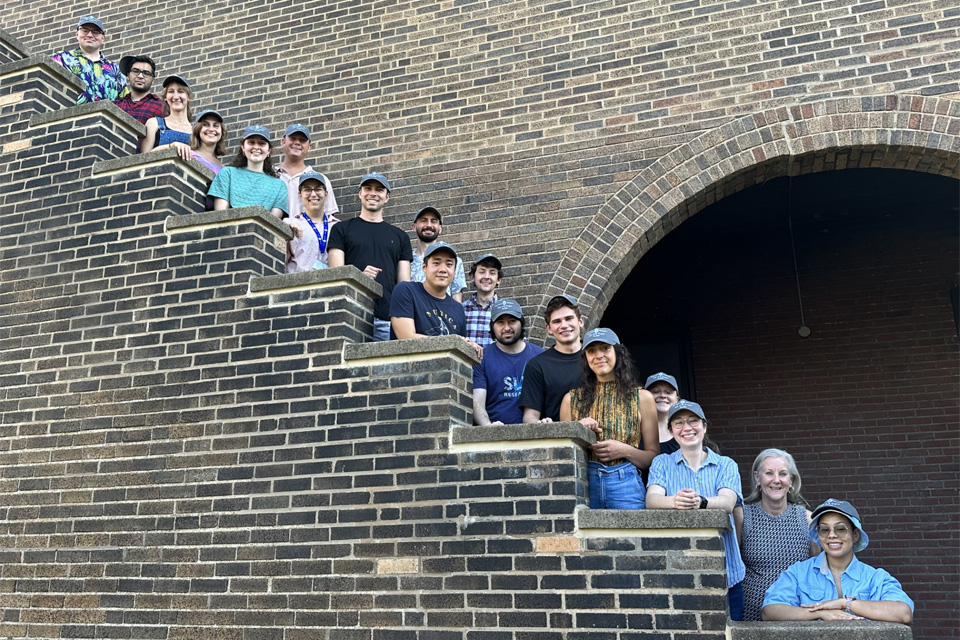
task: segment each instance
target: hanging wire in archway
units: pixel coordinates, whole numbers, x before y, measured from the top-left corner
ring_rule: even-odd
[[[788,165],[788,186],[787,201],[788,223],[797,291],[800,316],[800,325],[798,329],[798,335],[802,338],[808,338],[811,334],[811,329],[805,324],[801,285],[799,274],[797,256],[793,226],[792,221],[792,175],[793,159],[791,155]]]

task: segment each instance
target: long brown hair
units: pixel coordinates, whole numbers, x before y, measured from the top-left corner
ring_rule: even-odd
[[[218,157],[226,155],[227,151],[227,131],[224,123],[220,120],[221,136],[215,147],[214,155]],[[202,126],[202,121],[199,121],[194,124],[190,138],[189,144],[192,150],[196,150],[201,147],[200,134]]]
[[[636,389],[639,385],[636,374],[636,368],[628,351],[622,344],[612,345],[616,359],[613,372],[616,391],[622,400],[633,410],[633,405],[637,399]],[[580,356],[580,361],[582,370],[581,383],[581,390],[579,406],[580,415],[587,415],[593,405],[596,396],[597,376],[590,368],[586,356],[586,349],[582,349]]]
[[[273,166],[270,158],[273,148],[272,143],[268,142],[268,153],[264,161],[263,170],[264,173],[271,177],[277,178],[278,176]],[[243,152],[243,140],[235,157],[228,166],[243,168],[247,167],[248,161]]]

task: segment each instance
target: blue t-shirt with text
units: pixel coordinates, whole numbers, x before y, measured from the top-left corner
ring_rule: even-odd
[[[474,389],[485,389],[487,393],[486,400],[486,410],[491,422],[499,421],[505,424],[518,424],[522,422],[523,413],[518,404],[519,397],[522,389],[523,374],[526,364],[534,357],[544,351],[541,347],[528,343],[522,352],[514,354],[504,352],[495,343],[485,346],[482,361],[473,367],[473,381]]]
[[[448,295],[440,299],[429,294],[422,283],[408,282],[399,282],[394,289],[390,305],[389,317],[413,318],[415,326],[415,332],[427,336],[455,335],[466,336],[466,320],[462,305]],[[391,326],[391,340],[396,338]]]

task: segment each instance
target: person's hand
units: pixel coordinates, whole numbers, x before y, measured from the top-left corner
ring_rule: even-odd
[[[833,610],[844,610],[846,607],[846,598],[838,598],[831,600],[809,604],[801,605],[802,607],[812,611]]]
[[[549,423],[553,422],[552,418],[548,417],[544,417],[539,420],[539,423]]]
[[[820,620],[863,620],[866,618],[841,610],[825,609],[816,611]]]
[[[678,493],[674,495],[674,509],[687,510],[698,509],[700,504],[700,496],[693,489],[681,489]]]
[[[192,150],[189,145],[182,142],[174,142],[170,144],[176,149],[178,154],[181,158],[185,160],[189,160],[193,158]]]
[[[598,436],[602,435],[602,431],[597,421],[590,417],[585,417],[578,421],[592,431]]]
[[[376,280],[377,275],[383,270],[372,265],[367,265],[362,273],[370,278]]]
[[[501,426],[505,424],[501,421],[492,421],[489,426]]]
[[[482,361],[483,357],[483,347],[468,338],[464,337],[463,339],[473,348],[478,359]]]
[[[302,239],[303,235],[303,230],[297,225],[293,224],[291,219],[287,218],[282,221],[285,222],[290,226],[291,230],[294,234],[297,239]]]
[[[605,440],[591,445],[591,449],[599,461],[606,462],[626,457],[632,447],[624,443],[614,440]]]

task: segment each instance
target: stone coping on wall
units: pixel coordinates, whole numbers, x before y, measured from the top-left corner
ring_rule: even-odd
[[[85,90],[85,85],[79,78],[54,62],[50,56],[40,55],[31,55],[21,60],[0,65],[0,82],[5,76],[16,74],[32,68],[41,68],[54,77],[68,88],[75,90],[79,93]]]
[[[696,510],[648,509],[625,510],[621,509],[593,509],[585,508],[579,510],[576,515],[578,536],[585,537],[609,536],[629,537],[638,535],[663,537],[667,536],[716,535],[718,530],[730,530],[730,515],[719,509]]]
[[[253,221],[271,231],[284,240],[290,240],[293,236],[290,227],[269,213],[261,206],[246,207],[175,216],[169,216],[165,222],[165,231],[168,235],[217,227],[237,225],[243,222]]]
[[[18,53],[24,58],[29,58],[31,55],[28,47],[18,39],[4,29],[0,29],[0,41],[5,45],[8,50]]]
[[[335,285],[346,283],[366,293],[375,299],[382,296],[382,286],[374,280],[366,276],[358,269],[350,264],[342,267],[319,269],[302,272],[259,277],[252,278],[250,282],[249,295],[266,295],[297,290],[321,289]]]
[[[479,362],[473,350],[462,337],[453,335],[363,343],[349,343],[344,346],[344,360],[347,365],[375,365],[401,361],[405,362],[414,361],[431,360],[443,355],[452,355],[471,365]]]
[[[215,175],[210,169],[195,160],[183,160],[174,147],[166,146],[146,153],[137,154],[96,162],[93,166],[92,170],[95,175],[106,175],[134,171],[150,166],[165,164],[178,161],[195,173],[201,179],[207,183],[211,182]],[[143,136],[145,131],[137,134]]]
[[[452,429],[450,441],[450,451],[455,452],[512,450],[535,447],[539,448],[556,446],[575,445],[585,448],[596,441],[595,433],[578,422],[552,422],[549,423],[515,424],[483,426],[457,426]]]
[[[51,123],[76,119],[94,113],[98,113],[120,125],[129,131],[131,137],[143,138],[146,133],[145,126],[141,124],[131,116],[108,100],[102,100],[66,108],[53,110],[33,115],[30,119],[30,126],[33,127],[46,125]],[[76,77],[69,74],[72,79]],[[55,68],[60,68],[50,63]]]
[[[912,640],[913,636],[911,627],[907,625],[887,622],[865,621],[743,622],[730,621],[727,628],[728,637],[732,640],[769,640],[774,638],[778,640]]]

